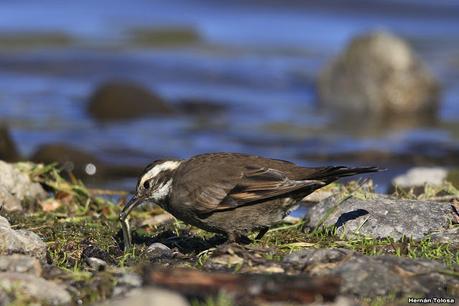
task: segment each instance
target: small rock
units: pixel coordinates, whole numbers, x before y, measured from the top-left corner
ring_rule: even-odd
[[[336,111],[344,111],[350,113],[371,114],[383,116],[388,115],[399,115],[403,116],[418,115],[433,117],[438,107],[439,97],[439,87],[438,83],[424,65],[416,56],[406,41],[392,34],[383,32],[374,32],[354,38],[344,52],[323,69],[318,80],[318,91],[321,104]]]
[[[414,294],[424,296],[440,296],[447,297],[449,290],[459,285],[459,280],[453,276],[442,273],[447,268],[442,264],[436,261],[422,260],[416,260],[394,256],[366,256],[349,250],[335,249],[307,250],[301,250],[298,255],[294,253],[284,259],[289,263],[294,259],[296,265],[307,267],[306,272],[311,275],[318,276],[336,276],[342,278],[341,293],[355,295],[361,297],[367,297],[384,296],[390,294],[400,295],[407,294]]]
[[[169,258],[173,256],[173,252],[170,248],[165,245],[161,243],[153,243],[147,248],[146,253],[150,259],[150,260],[154,259],[158,259]]]
[[[391,237],[398,240],[404,236],[416,239],[421,239],[427,235],[435,231],[442,232],[446,230],[452,221],[453,216],[451,205],[447,203],[413,200],[402,200],[374,194],[372,199],[361,200],[353,197],[342,201],[339,196],[328,198],[310,209],[307,215],[306,226],[313,228],[320,226],[334,226],[347,237],[351,237],[357,235],[363,235],[375,238],[380,238]]]
[[[280,265],[276,264],[271,264],[269,265],[259,265],[249,268],[248,271],[250,273],[258,273],[271,274],[284,273],[285,271]]]
[[[108,262],[110,264],[114,264],[115,262],[114,258],[112,257],[110,253],[93,244],[89,241],[87,241],[83,240],[80,244],[85,245],[82,252],[80,256],[80,258],[86,262],[91,266],[90,262],[91,263],[95,265],[95,268],[97,266],[102,267],[99,265],[106,266]]]
[[[138,288],[142,286],[142,281],[141,277],[137,274],[124,271],[122,271],[120,276],[117,279],[115,288],[113,290],[113,297],[121,296],[124,295],[130,291],[135,288]]]
[[[209,263],[210,263],[223,266],[228,267],[228,266],[241,265],[244,263],[244,259],[241,257],[235,254],[223,254],[209,259]]]
[[[39,261],[35,258],[26,255],[18,254],[14,254],[7,256],[0,256],[0,272],[9,272],[28,273],[34,275],[38,277],[42,275],[42,267]]]
[[[69,304],[71,301],[71,296],[63,287],[57,284],[39,277],[29,274],[10,272],[0,272],[0,292],[14,292],[14,295],[22,298],[27,297],[34,301],[38,301],[43,304],[56,305]]]
[[[87,260],[85,261],[88,265],[93,271],[103,271],[105,270],[107,266],[107,262],[104,261],[104,260],[94,257],[90,257],[85,259]]]
[[[295,266],[301,266],[298,268],[304,268],[304,267],[314,263],[315,264],[320,263],[322,264],[338,262],[343,260],[348,255],[355,253],[347,249],[337,248],[339,249],[303,249],[292,253],[284,257],[283,262]]]
[[[10,212],[15,211],[21,211],[22,209],[21,201],[9,192],[4,186],[0,186],[0,208]]]
[[[142,281],[141,277],[137,274],[133,273],[125,273],[118,279],[117,283],[132,287],[133,288],[139,287],[142,285]]]
[[[128,296],[122,299],[118,300],[111,300],[100,305],[127,306],[135,305],[138,306],[165,305],[170,306],[189,306],[189,304],[184,297],[172,291],[156,288],[144,288],[131,291]]]
[[[24,230],[13,230],[8,221],[4,217],[0,216],[0,254],[12,254],[16,253],[29,255],[34,257],[42,261],[45,261],[47,247],[40,237],[34,233],[30,231]]]
[[[7,127],[2,125],[0,125],[0,160],[2,160],[10,162],[14,162],[20,160],[20,156],[13,140]]]
[[[356,299],[352,299],[348,297],[344,296],[338,296],[335,300],[334,302],[316,302],[308,304],[308,306],[361,306],[366,305]]]
[[[31,199],[36,200],[46,198],[46,193],[39,183],[32,182],[28,175],[20,171],[16,165],[6,163],[0,160],[0,207],[8,211],[18,210],[22,210],[20,203],[26,199]]]
[[[459,225],[441,232],[432,233],[431,236],[432,241],[442,243],[448,244],[449,245],[453,248],[459,248]]]
[[[95,118],[99,120],[122,120],[143,117],[150,115],[159,115],[172,114],[173,110],[156,94],[138,84],[127,82],[109,82],[98,87],[90,98],[88,106],[88,112]]]

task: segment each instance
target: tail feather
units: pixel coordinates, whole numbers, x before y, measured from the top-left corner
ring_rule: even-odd
[[[317,169],[318,171],[311,174],[308,179],[320,180],[328,182],[331,182],[343,177],[351,176],[359,174],[367,173],[376,172],[384,170],[376,167],[357,167],[351,168],[344,166],[329,166],[331,167],[319,168]]]

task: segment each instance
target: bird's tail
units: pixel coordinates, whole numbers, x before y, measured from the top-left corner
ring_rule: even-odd
[[[327,182],[331,182],[343,177],[351,176],[359,174],[375,172],[381,171],[385,170],[375,167],[357,167],[351,168],[344,166],[329,166],[331,167],[318,168],[316,172],[312,173],[308,179],[320,180]]]

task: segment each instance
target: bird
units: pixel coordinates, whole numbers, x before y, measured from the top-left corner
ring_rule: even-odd
[[[130,248],[132,240],[127,217],[134,208],[145,202],[154,203],[184,222],[210,232],[226,235],[228,242],[242,243],[248,239],[247,235],[254,231],[258,231],[257,239],[261,239],[271,226],[283,220],[297,205],[299,201],[314,191],[343,177],[379,171],[378,167],[348,167],[344,166],[302,167],[288,161],[238,153],[217,152],[197,155],[185,160],[173,159],[155,161],[147,166],[139,177],[134,195],[123,208],[119,216],[122,227],[125,250]]]

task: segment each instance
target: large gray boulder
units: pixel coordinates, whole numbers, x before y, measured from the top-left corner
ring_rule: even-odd
[[[421,239],[434,232],[442,232],[448,229],[454,221],[453,209],[451,204],[438,202],[411,200],[403,200],[375,194],[372,194],[369,199],[361,199],[352,197],[342,199],[342,196],[329,197],[310,209],[306,217],[306,225],[311,228],[323,226],[333,226],[337,227],[338,231],[347,237],[351,237],[357,235],[361,235],[379,238],[391,237],[398,240],[404,236],[416,239]]]
[[[439,87],[437,82],[421,61],[414,54],[407,42],[392,34],[384,32],[373,32],[354,38],[343,52],[328,64],[320,73],[318,81],[318,94],[321,105],[336,111],[344,111],[351,113],[382,115],[400,115],[407,116],[415,114],[420,114],[430,117],[435,114],[438,107],[439,97]]]
[[[46,193],[38,182],[32,182],[29,176],[19,170],[18,166],[14,164],[10,164],[0,160],[0,207],[8,211],[20,210],[22,209],[21,202],[27,199],[36,200],[46,197]]]
[[[46,255],[47,246],[38,235],[30,231],[26,230],[16,230],[12,229],[7,219],[1,216],[0,217],[0,255],[6,255],[18,253],[19,254],[24,254],[32,256],[42,261],[45,261]]]
[[[385,296],[391,294],[398,296],[406,294],[421,296],[428,296],[449,297],[450,291],[459,286],[459,278],[442,272],[447,270],[446,266],[436,261],[424,260],[415,260],[403,257],[389,256],[367,256],[345,249],[303,249],[284,257],[284,264],[300,269],[313,276],[339,276],[342,280],[340,290],[342,294],[348,294],[363,297]]]

